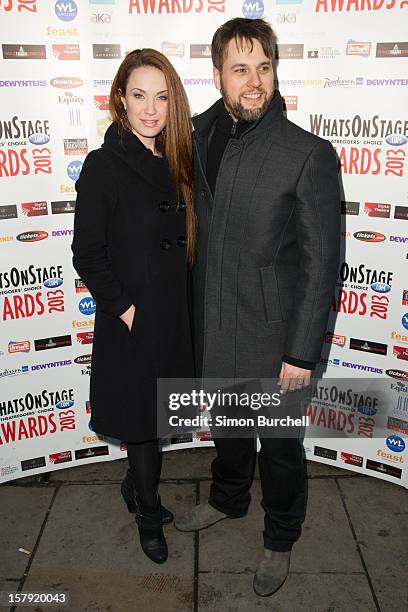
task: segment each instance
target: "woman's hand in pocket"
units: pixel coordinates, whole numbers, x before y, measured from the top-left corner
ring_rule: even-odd
[[[131,330],[133,321],[135,313],[135,307],[136,306],[132,305],[121,315],[120,316],[121,320],[126,324],[129,330],[129,333]]]

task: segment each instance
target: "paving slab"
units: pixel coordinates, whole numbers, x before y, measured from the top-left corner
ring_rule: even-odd
[[[110,461],[106,461],[74,466],[60,470],[56,470],[50,473],[49,482],[96,482],[117,481],[123,478],[127,469],[127,458]]]
[[[216,452],[214,447],[204,447],[200,448],[195,448],[165,451],[163,454],[163,461],[161,479],[211,479],[211,463],[215,456]]]
[[[367,477],[356,480],[339,480],[339,485],[343,495],[364,559],[381,607],[384,611],[408,609],[408,534],[407,530],[408,520],[408,491],[397,485],[384,481]]]
[[[305,573],[331,572],[358,573],[364,571],[362,566],[344,508],[335,482],[328,479],[309,480],[309,496],[307,516],[303,528],[303,535],[293,548],[292,561],[293,571]],[[254,482],[251,492],[252,498],[250,509],[246,517],[239,519],[226,519],[201,532],[199,545],[200,555],[200,570],[217,572],[254,571],[263,552],[263,542],[262,535],[264,514],[260,505],[261,497],[260,482]],[[200,487],[200,500],[208,499],[209,483],[202,483]]]
[[[299,574],[289,574],[288,578],[280,590],[270,597],[263,598],[254,594],[252,585],[253,579],[253,574],[226,574],[200,573],[199,578],[199,612],[248,612],[266,610],[276,612],[375,612],[376,608],[373,602],[367,580],[364,575]]]
[[[146,557],[141,550],[133,515],[128,513],[119,494],[119,485],[101,484],[77,485],[73,484],[61,488],[56,498],[30,571],[24,586],[24,590],[53,589],[70,592],[70,609],[84,611],[109,610],[114,611],[141,610],[145,611],[164,610],[171,612],[187,612],[193,609],[194,555],[194,534],[184,534],[181,538],[172,525],[166,526],[165,531],[170,552],[168,561],[162,565],[155,564]],[[162,501],[171,509],[176,511],[195,501],[195,487],[189,484],[171,485],[163,484],[161,488]]]
[[[307,473],[309,478],[320,477],[324,476],[325,477],[349,476],[352,477],[361,475],[356,473],[349,470],[345,470],[332,465],[322,463],[314,461],[307,460]]]
[[[0,506],[1,510],[0,533],[1,550],[0,559],[0,581],[4,581],[20,579],[23,575],[29,561],[30,556],[18,551],[19,548],[23,548],[31,552],[35,545],[43,522],[54,493],[55,488],[31,488],[6,485],[0,486]]]

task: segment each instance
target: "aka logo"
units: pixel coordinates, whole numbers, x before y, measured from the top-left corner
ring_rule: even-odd
[[[281,24],[290,23],[292,24],[297,22],[297,14],[295,13],[278,13],[276,21]]]
[[[405,313],[402,318],[402,324],[405,329],[408,329],[408,313]]]
[[[110,13],[92,13],[91,18],[92,19],[90,19],[92,23],[97,23],[110,24],[112,20],[112,14]]]
[[[67,174],[70,179],[74,181],[75,181],[79,178],[80,172],[81,172],[83,163],[78,161],[72,161],[67,167]]]
[[[86,297],[81,300],[78,305],[79,311],[80,309],[81,314],[88,316],[94,314],[96,310],[96,304],[95,300],[91,297]]]
[[[76,18],[78,11],[76,3],[73,0],[67,1],[60,0],[62,1],[56,1],[54,10],[57,17],[61,20],[66,22],[71,21]]]
[[[252,19],[256,19],[261,18],[264,12],[264,5],[262,0],[251,1],[249,0],[243,3],[242,11],[245,18]]]

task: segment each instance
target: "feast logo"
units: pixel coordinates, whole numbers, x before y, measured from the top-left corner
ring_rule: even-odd
[[[169,14],[213,12],[225,13],[225,0],[129,0],[129,14]]]
[[[358,12],[365,11],[372,11],[387,10],[403,8],[406,3],[405,0],[316,0],[315,8],[315,12],[347,12],[354,11]]]

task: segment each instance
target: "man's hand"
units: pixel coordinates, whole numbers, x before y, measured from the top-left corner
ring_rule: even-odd
[[[280,387],[280,392],[281,394],[302,389],[310,384],[311,370],[309,370],[298,367],[282,362],[282,367],[280,372],[278,384]]]
[[[120,317],[122,320],[127,326],[129,330],[130,331],[132,330],[131,329],[135,312],[135,305],[131,305]]]

